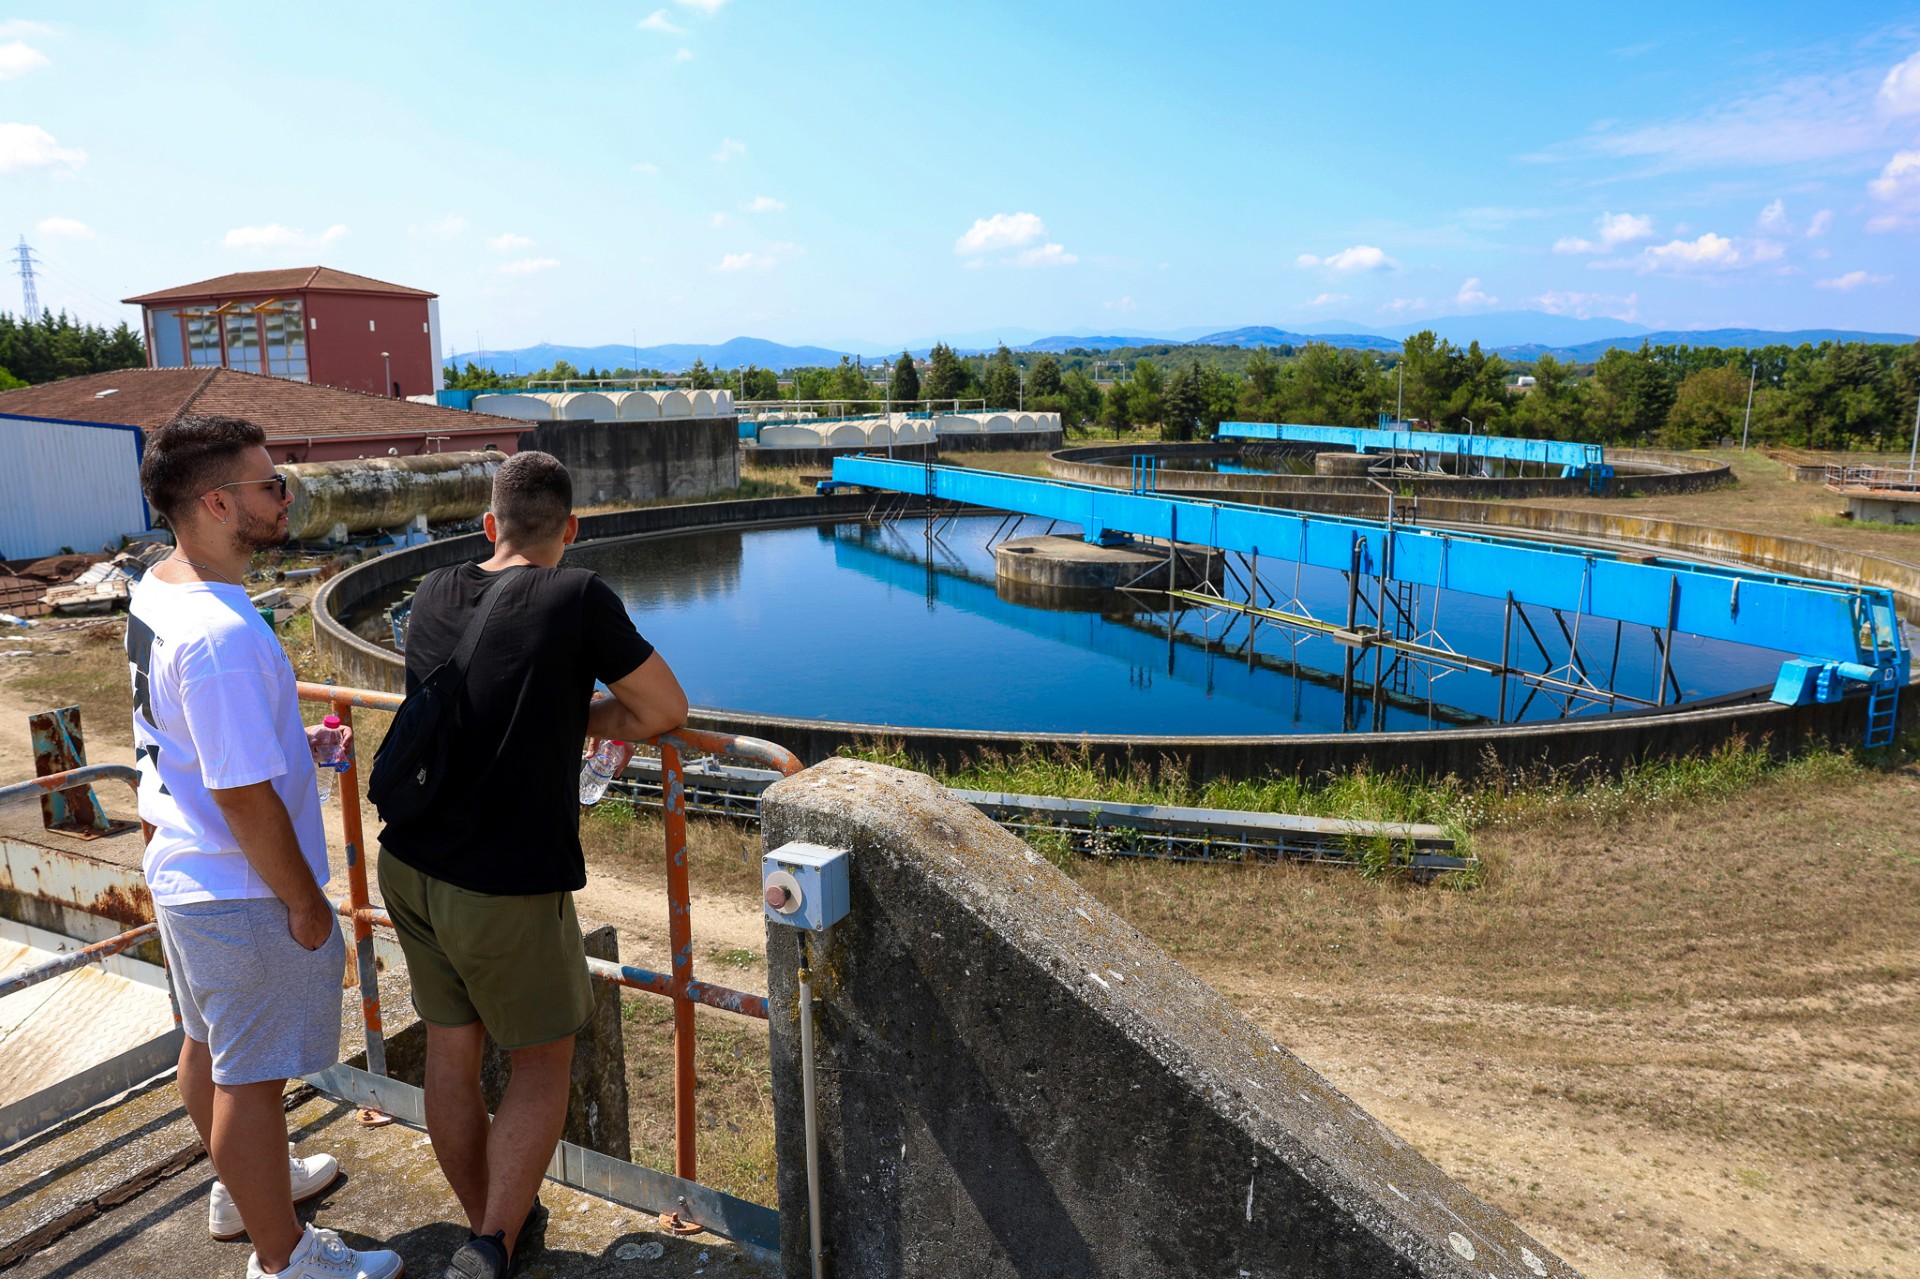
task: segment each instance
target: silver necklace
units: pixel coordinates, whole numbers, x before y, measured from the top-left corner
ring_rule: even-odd
[[[203,573],[209,573],[219,578],[227,584],[238,585],[235,581],[217,570],[196,563],[182,554],[176,549],[171,558],[176,559]]]

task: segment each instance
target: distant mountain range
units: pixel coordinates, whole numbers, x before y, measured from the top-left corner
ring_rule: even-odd
[[[1009,328],[988,339],[985,331],[942,339],[965,355],[993,348],[1002,337],[1021,351],[1061,353],[1071,349],[1108,350],[1125,347],[1183,344],[1247,347],[1301,345],[1314,342],[1361,350],[1396,351],[1408,335],[1427,329],[1460,346],[1475,341],[1509,359],[1532,360],[1545,353],[1580,362],[1596,361],[1607,349],[1652,344],[1738,348],[1824,342],[1909,343],[1915,335],[1828,329],[1781,331],[1734,329],[1653,331],[1631,322],[1558,316],[1540,312],[1505,312],[1440,318],[1383,329],[1335,321],[1297,330],[1258,325],[1227,329],[1193,326],[1164,333],[1100,334],[1090,332],[1040,336],[1036,330]],[[750,365],[777,370],[837,364],[842,358],[858,358],[870,365],[891,357],[888,348],[866,342],[846,344],[850,349],[790,345],[743,336],[720,344],[694,344],[569,346],[546,343],[520,349],[459,353],[450,360],[461,368],[470,362],[505,373],[531,373],[563,359],[581,370],[643,367],[683,373],[697,358],[716,370]],[[906,344],[916,356],[925,356],[933,342]]]

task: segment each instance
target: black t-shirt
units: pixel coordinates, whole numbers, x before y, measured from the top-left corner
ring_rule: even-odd
[[[595,680],[612,685],[638,668],[655,650],[636,630],[614,591],[590,569],[522,566],[500,570],[507,576],[474,654],[456,713],[450,772],[432,815],[410,822],[388,824],[381,832],[381,845],[408,865],[458,887],[485,894],[526,895],[581,889],[587,881],[578,833],[581,750]],[[424,580],[413,598],[405,655],[409,693],[453,654],[486,589],[501,575],[470,563],[437,570]]]

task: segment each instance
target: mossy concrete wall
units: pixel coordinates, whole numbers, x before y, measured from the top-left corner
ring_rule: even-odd
[[[676,497],[694,498],[739,485],[737,422],[730,417],[633,421],[582,421],[544,422],[520,436],[519,449],[548,452],[565,464],[573,480],[575,506]]]
[[[767,927],[779,1200],[784,1273],[808,1274],[808,1214],[797,1002],[799,968],[814,976],[822,1219],[828,1275],[838,1278],[1287,1276],[1291,1279],[1447,1276],[1451,1279],[1544,1279],[1577,1274],[1500,1212],[1469,1193],[1028,847],[918,773],[837,759],[775,784],[762,799],[765,846],[800,840],[851,849],[851,914],[822,937],[774,924]]]

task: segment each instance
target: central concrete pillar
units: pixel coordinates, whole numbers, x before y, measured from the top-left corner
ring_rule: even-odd
[[[803,841],[851,850],[851,914],[822,936],[770,924],[768,950],[783,1271],[808,1274],[808,1215],[796,976],[804,963],[814,982],[822,1218],[829,1276],[1052,1278],[1095,1276],[1356,1279],[1372,1276],[1447,1276],[1451,1279],[1562,1279],[1577,1273],[1414,1151],[1027,846],[918,773],[836,758],[774,785],[762,797],[766,846]]]

